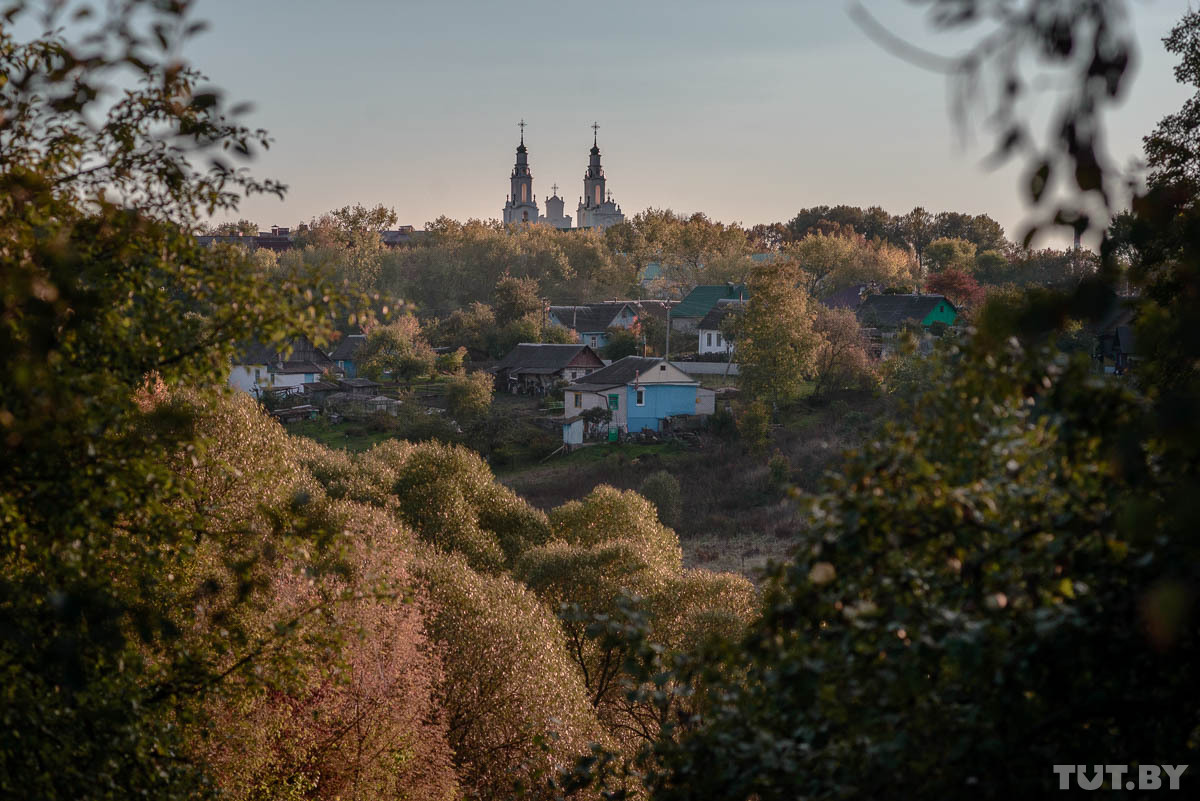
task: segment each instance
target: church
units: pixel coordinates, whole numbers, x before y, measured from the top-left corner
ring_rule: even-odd
[[[557,183],[552,189],[553,195],[545,200],[546,211],[544,215],[540,213],[532,185],[533,180],[523,136],[525,124],[523,119],[520,124],[521,136],[516,152],[516,160],[511,176],[511,192],[502,211],[504,223],[540,222],[561,229],[572,229],[572,217],[564,214],[565,201],[559,196]],[[598,124],[593,124],[594,140],[584,178],[584,193],[580,198],[575,219],[579,228],[607,228],[625,220],[624,215],[605,187],[605,179],[598,142]]]

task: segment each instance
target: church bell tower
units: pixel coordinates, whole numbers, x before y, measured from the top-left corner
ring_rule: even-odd
[[[503,222],[508,223],[534,222],[538,220],[538,209],[532,186],[532,174],[529,166],[527,149],[523,139],[525,125],[523,118],[519,124],[521,131],[520,143],[516,151],[516,160],[510,177],[511,191],[503,210]]]

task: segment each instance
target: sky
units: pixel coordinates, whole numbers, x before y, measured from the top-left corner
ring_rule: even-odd
[[[303,222],[333,208],[358,203],[393,207],[401,223],[421,227],[438,216],[498,218],[506,197],[522,118],[539,203],[555,182],[573,215],[592,142],[591,124],[596,120],[609,188],[627,216],[649,207],[704,213],[717,220],[746,223],[785,221],[805,206],[843,204],[990,214],[1015,238],[1028,214],[1021,201],[1022,168],[986,166],[990,133],[980,128],[966,135],[951,119],[945,77],[897,58],[871,39],[849,15],[844,0],[614,0],[505,3],[500,0],[338,0],[197,0],[194,16],[210,25],[183,53],[234,101],[254,104],[242,122],[271,131],[275,144],[250,165],[257,175],[282,180],[289,188],[286,198],[247,198],[238,214],[266,227]],[[1131,30],[1139,46],[1139,62],[1122,102],[1107,118],[1109,157],[1122,166],[1140,155],[1142,137],[1189,95],[1172,77],[1173,60],[1160,41],[1187,8],[1188,0],[1132,0]],[[919,6],[900,0],[864,0],[864,4],[890,30],[927,48],[953,55],[964,40],[932,37]]]

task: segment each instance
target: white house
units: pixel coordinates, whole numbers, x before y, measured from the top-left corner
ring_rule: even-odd
[[[271,388],[295,388],[298,392],[303,384],[317,381],[326,372],[340,372],[330,357],[317,348],[304,336],[292,340],[280,351],[256,342],[249,344],[234,358],[229,378],[230,385],[237,389],[257,395],[261,390]]]
[[[734,350],[734,344],[732,340],[727,339],[721,329],[722,322],[732,313],[739,311],[744,308],[744,302],[738,300],[722,299],[708,312],[698,325],[698,353],[702,355],[709,354],[729,355]]]

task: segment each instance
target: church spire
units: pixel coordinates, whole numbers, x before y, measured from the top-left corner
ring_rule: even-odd
[[[535,222],[539,216],[532,185],[532,173],[529,166],[527,148],[524,142],[524,132],[526,124],[522,118],[518,124],[520,131],[520,140],[516,152],[515,163],[510,177],[511,191],[504,210],[504,219],[505,223],[520,222]]]

